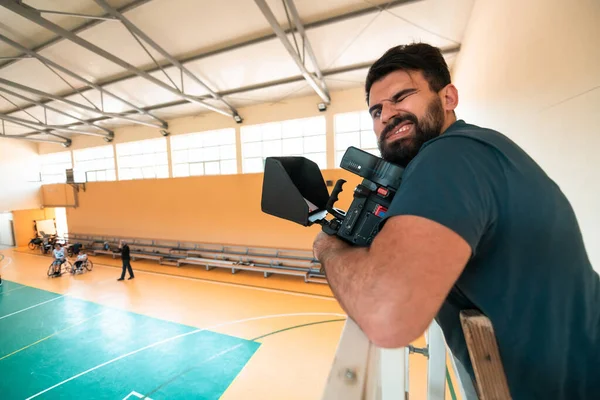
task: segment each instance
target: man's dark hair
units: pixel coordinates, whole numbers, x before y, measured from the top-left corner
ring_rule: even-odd
[[[388,49],[370,68],[366,80],[365,87],[367,104],[369,101],[369,93],[373,84],[390,73],[398,70],[411,71],[421,71],[428,83],[431,91],[438,92],[451,82],[450,73],[444,58],[439,48],[423,43],[414,43],[406,45],[401,45]]]

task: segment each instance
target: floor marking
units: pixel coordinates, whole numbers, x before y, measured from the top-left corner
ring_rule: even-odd
[[[29,348],[44,341],[65,331],[79,325],[92,319],[104,313],[108,310],[105,310],[88,318],[84,319],[61,330],[54,333],[34,342],[19,349],[15,351],[0,358],[0,361],[20,352]]]
[[[20,285],[20,286],[7,291],[0,291],[0,294],[7,294],[13,291],[15,291],[21,289],[29,287],[25,285]]]
[[[134,396],[140,399],[154,400],[141,394],[135,391],[133,391],[129,393],[123,400],[127,400],[128,399],[132,396]]]
[[[251,290],[255,290],[295,296],[314,298],[330,301],[338,301],[333,297],[331,296],[292,291],[288,291],[281,289],[268,288],[236,283],[211,280],[203,278],[199,278],[183,276],[165,273],[141,270],[134,270],[135,273],[163,276],[179,279],[193,281],[197,281],[224,286],[236,287]],[[108,265],[109,264],[94,263],[94,266],[99,266],[104,267],[121,269],[123,267]]]
[[[225,282],[203,278],[190,277],[166,273],[156,272],[137,269],[134,269],[134,273],[148,274],[152,275],[163,276],[179,279],[200,282],[225,286],[236,287],[251,290],[255,290],[303,297],[314,298],[330,301],[338,301],[332,296],[307,293],[301,292],[289,291],[282,289],[276,289],[230,282]],[[108,264],[104,264],[100,262],[94,262],[94,266],[117,269],[121,270],[123,267]],[[39,257],[48,257],[40,254],[32,254],[17,250],[16,252],[21,254]]]
[[[0,271],[4,270],[6,268],[10,265],[12,264],[12,258],[10,257],[3,257],[1,261],[0,259],[0,262],[3,262],[4,260],[8,260],[8,263],[0,268]]]
[[[58,296],[51,299],[34,305],[18,311],[12,313],[4,316],[0,317],[0,320],[10,317],[10,316],[15,315],[28,310],[45,304],[62,298],[66,296],[66,294],[64,295]]]
[[[283,317],[306,316],[337,316],[346,318],[346,314],[332,313],[289,313],[287,314],[278,314],[255,317],[226,322],[209,327],[198,329],[182,334],[167,338],[112,359],[73,376],[54,385],[27,398],[26,400],[30,400],[71,381],[105,366],[125,358],[143,351],[160,345],[177,339],[195,334],[204,331],[211,330],[225,326],[257,320]]]

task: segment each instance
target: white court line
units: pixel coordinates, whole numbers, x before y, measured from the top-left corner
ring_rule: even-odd
[[[133,391],[129,393],[123,400],[127,400],[128,399],[132,396],[134,396],[140,399],[154,400],[148,397],[145,397],[145,396],[135,391]]]
[[[1,291],[0,294],[7,294],[14,291],[29,287],[29,286],[24,285],[20,285],[20,286],[7,291]]]
[[[0,316],[0,320],[10,317],[10,316],[15,315],[28,310],[42,305],[56,300],[62,298],[66,296],[67,295],[60,295],[62,296],[58,296],[51,299],[34,305],[26,308],[1,317]]]
[[[326,295],[310,294],[288,291],[280,289],[265,288],[240,284],[210,280],[202,278],[195,278],[171,274],[133,269],[135,274],[146,274],[158,276],[165,278],[172,278],[197,282],[201,282],[205,283],[238,288],[274,293],[303,297],[321,299],[321,300],[338,302],[336,298]],[[95,261],[94,266],[116,269],[122,269],[122,266],[115,266],[107,264],[97,263]],[[46,257],[42,255],[17,252],[20,254],[38,257]]]
[[[0,320],[7,318],[11,316],[28,310],[42,305],[67,296],[72,296],[73,294],[77,294],[72,290],[64,294],[51,299],[20,310],[4,316],[0,317]],[[98,285],[109,281],[108,279],[102,281],[96,282],[89,285],[90,286]],[[33,288],[38,290],[42,290],[44,289]],[[29,286],[23,285],[23,287],[31,287]]]
[[[140,270],[134,270],[135,274],[139,273],[159,276],[163,278],[173,278],[205,283],[239,288],[244,289],[261,291],[282,294],[303,297],[315,298],[327,301],[338,301],[333,297],[324,295],[300,293],[278,289],[266,288],[233,283],[216,281],[199,278],[195,278],[170,274]],[[108,265],[106,264],[94,263],[94,266],[98,266],[108,268],[114,268],[121,269],[121,267]]]
[[[257,320],[283,317],[306,316],[331,316],[348,317],[344,314],[334,313],[290,313],[288,314],[279,314],[255,317],[247,318],[234,321],[230,321],[209,327],[198,329],[182,334],[177,335],[154,343],[133,351],[112,359],[73,376],[54,385],[27,398],[26,400],[30,400],[71,381],[105,366],[140,352],[177,339],[204,331],[211,330],[221,327],[246,322]]]
[[[11,265],[13,260],[12,259],[11,257],[6,257],[1,261],[8,260],[8,263],[0,268],[0,271],[4,270],[6,268],[10,265]]]

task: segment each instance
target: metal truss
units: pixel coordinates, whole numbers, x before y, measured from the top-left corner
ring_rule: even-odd
[[[156,125],[149,123],[140,121],[124,115],[104,112],[94,107],[90,107],[62,97],[45,92],[1,78],[0,79],[0,83],[20,90],[34,94],[43,98],[48,98],[71,106],[86,111],[104,116],[108,118],[118,118],[154,127],[158,127]]]
[[[44,18],[34,9],[22,5],[11,0],[0,0],[0,6],[5,8],[38,25],[45,28],[86,49],[118,65],[123,68],[187,101],[201,106],[224,115],[235,117],[235,114],[230,110],[224,110],[207,103],[196,96],[192,96],[187,94],[175,87],[169,85],[156,78],[142,70],[132,65],[71,32]],[[241,122],[237,116],[236,121]]]
[[[280,32],[273,28],[274,33],[229,46],[179,59],[173,58],[124,17],[121,14],[152,0],[136,0],[116,10],[106,8],[107,3],[103,0],[94,0],[108,11],[103,17],[80,15],[72,15],[93,19],[70,32],[41,17],[40,13],[54,13],[48,10],[37,10],[18,1],[10,0],[0,0],[0,5],[60,35],[30,50],[1,35],[0,40],[24,52],[18,56],[0,58],[0,69],[24,58],[35,58],[52,70],[59,70],[88,85],[76,89],[72,86],[73,91],[60,97],[8,81],[0,78],[0,83],[33,93],[46,99],[8,111],[4,115],[19,111],[24,111],[36,105],[42,106],[53,100],[99,115],[98,117],[59,126],[60,129],[81,125],[87,125],[115,118],[159,128],[158,124],[136,120],[133,116],[143,114],[152,118],[166,128],[166,122],[150,114],[151,111],[206,100],[219,100],[229,108],[229,112],[217,111],[234,117],[237,123],[242,119],[223,97],[293,82],[307,81],[317,91],[325,103],[331,102],[323,77],[350,71],[368,68],[372,63],[362,63],[321,72],[318,67],[314,54],[307,39],[305,30],[315,28],[382,11],[380,6],[369,7],[302,25],[292,0],[283,0],[290,27],[284,30],[278,25]],[[106,86],[138,76],[149,80],[145,76],[164,68],[155,60],[155,66],[142,70],[134,67],[101,49],[99,55],[127,69],[129,73],[94,84],[40,55],[36,52],[65,39],[81,45],[89,50],[88,45],[96,47],[75,35],[106,20],[121,21],[147,53],[149,53],[140,41],[140,37],[160,53],[173,65],[180,69],[181,78],[181,92],[172,80],[174,88],[160,81],[154,82],[150,76],[150,81],[177,94],[182,99],[144,107],[138,107],[107,91]],[[283,37],[287,44],[286,48],[297,63],[302,75],[220,92],[213,92],[202,83],[195,81],[205,87],[210,95],[190,96],[183,94],[183,73],[191,78],[184,64],[240,48]],[[90,107],[65,98],[78,94],[91,103],[82,93],[92,89],[99,89],[102,98],[103,93],[113,97],[133,108],[118,114],[105,112],[94,105]],[[22,139],[40,134],[52,134],[49,127],[22,135],[0,135],[0,137],[11,137]],[[384,7],[389,8],[420,1],[421,0],[390,0]],[[304,65],[305,53],[309,55],[315,72],[311,74]],[[295,33],[299,34],[302,40],[302,56],[295,37]],[[294,35],[295,49],[285,35],[290,34]],[[457,52],[460,46],[444,50],[445,54]],[[258,3],[262,3],[268,11],[273,16],[263,0],[254,0]],[[36,141],[50,141],[45,139],[36,139]]]
[[[101,104],[99,108],[85,97],[81,91],[75,88],[65,81],[72,89],[90,103],[96,109],[92,112],[97,112],[103,115],[126,120],[134,123],[162,129],[167,129],[168,125],[165,121],[157,117],[128,101],[106,89],[94,83],[74,72],[33,51],[28,49],[16,42],[1,34],[0,35],[0,41],[4,42],[12,47],[21,51],[26,55],[39,61],[49,69],[56,74],[55,69],[64,73],[96,89],[100,92],[101,100]],[[133,108],[140,113],[153,119],[157,123],[151,123],[138,120],[134,118],[121,116],[116,113],[108,113],[104,111],[103,100],[104,95],[109,96]],[[62,79],[62,76],[57,75]],[[43,97],[49,97],[48,95]]]
[[[48,130],[53,128],[47,124],[47,112],[48,110],[68,117],[78,121],[83,125],[102,130],[105,134],[84,131],[80,131],[82,134],[105,137],[109,142],[114,136],[114,132],[108,128],[91,123],[85,120],[58,109],[47,105],[39,101],[27,97],[0,86],[0,91],[10,95],[30,102],[43,108],[45,118],[45,122],[38,119],[27,111],[20,108],[19,109],[37,121],[38,123],[47,125]],[[8,98],[0,94],[0,97],[2,97],[16,106],[16,104],[11,102]],[[64,126],[55,126],[56,129],[64,128]],[[69,131],[76,132],[73,129]]]
[[[93,18],[93,19],[79,26],[72,30],[73,34],[77,34],[96,26],[104,21],[103,19]],[[61,38],[63,37],[57,36],[33,48],[31,51],[38,52],[58,43],[65,39]],[[121,12],[127,12],[147,3],[152,0],[134,0],[129,3],[118,9]],[[13,64],[18,60],[10,60],[0,64],[0,69],[7,67]],[[106,15],[102,17],[108,18],[111,16]],[[47,10],[44,12],[49,13]],[[25,56],[22,53],[21,56]]]
[[[229,90],[220,92],[218,94],[223,97],[230,96],[262,89],[270,88],[286,84],[304,81],[304,77],[301,75],[268,82]],[[324,78],[328,76],[365,69],[369,68],[375,61],[360,63],[339,68],[323,71],[322,74]],[[152,111],[172,107],[178,106],[188,103],[183,100],[178,100],[170,102],[158,104],[143,108],[148,111]],[[458,53],[460,47],[456,46],[442,50],[442,54],[446,55]],[[93,123],[109,119],[108,117],[100,117],[88,120],[85,122]],[[123,114],[131,114],[135,113],[134,109],[133,110],[125,111]],[[75,124],[68,124],[65,127],[77,125]]]
[[[114,9],[104,0],[93,0],[99,5],[109,14],[116,19],[121,21],[126,28],[139,43],[139,37],[143,40],[157,51],[175,67],[180,71],[181,81],[181,87],[180,91],[183,92],[184,90],[183,76],[184,74],[206,90],[210,94],[212,98],[224,104],[230,111],[237,123],[242,122],[241,118],[236,110],[225,100],[210,88],[181,63],[155,42],[146,34],[134,24],[127,19],[123,14]],[[160,64],[158,64],[144,46],[140,43],[142,47],[153,60],[157,66],[163,71],[169,80],[170,79]],[[175,83],[171,81],[175,87]]]
[[[323,101],[326,104],[330,104],[331,100],[327,87],[307,37],[293,0],[282,0],[287,13],[291,14],[294,25],[302,40],[302,54],[297,44],[296,40],[294,35],[295,49],[289,40],[285,31],[280,25],[265,0],[255,0],[255,2],[271,26],[273,30],[300,70],[301,74]],[[312,73],[306,68],[304,55],[304,51],[308,52],[315,74]]]
[[[34,130],[33,132],[17,135],[6,135],[5,130],[5,123],[4,114],[0,119],[2,122],[2,131],[0,134],[0,138],[17,139],[37,142],[59,144],[63,145],[65,147],[69,147],[72,143],[71,139],[57,134],[47,129],[43,130],[39,130],[34,126],[30,125],[27,123],[9,121],[17,125],[23,126]],[[37,135],[41,135],[44,134],[59,138],[60,140],[56,140],[36,137]]]

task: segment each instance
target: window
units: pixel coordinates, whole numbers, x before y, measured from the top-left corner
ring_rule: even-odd
[[[54,153],[42,155],[40,158],[41,172],[41,180],[43,184],[62,183],[66,183],[66,170],[72,168],[72,160],[70,151],[66,151],[64,152]]]
[[[117,144],[116,148],[119,176],[119,180],[147,179],[160,178],[168,178],[169,176],[166,138],[158,138],[127,143]]]
[[[341,159],[348,147],[353,146],[361,149],[380,157],[380,153],[378,147],[376,137],[372,127],[372,119],[367,110],[366,111],[336,114],[334,118],[336,167],[339,167]]]
[[[327,168],[326,143],[326,124],[324,116],[309,118],[297,119],[251,126],[241,127],[242,157],[243,173],[263,172],[265,158],[271,156],[303,156],[312,160],[322,169]]]
[[[237,159],[235,129],[231,128],[219,130],[173,136],[171,138],[171,157],[173,168],[173,177],[183,177],[199,175],[212,175],[237,174]]]
[[[74,171],[74,178],[76,182],[115,181],[116,179],[114,160],[114,152],[112,144],[106,146],[96,147],[73,151]]]

